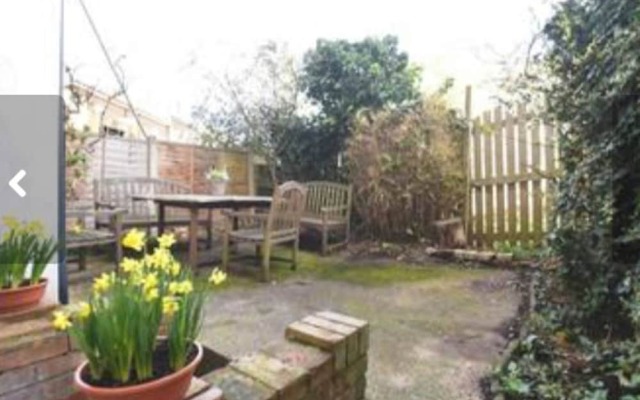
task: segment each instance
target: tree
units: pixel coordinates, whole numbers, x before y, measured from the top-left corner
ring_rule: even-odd
[[[226,72],[221,76],[210,76],[211,87],[207,96],[193,111],[193,118],[196,125],[205,132],[203,139],[204,145],[228,147],[241,147],[248,148],[266,160],[274,183],[278,181],[276,174],[277,158],[284,139],[297,119],[297,114],[304,102],[299,89],[298,69],[293,58],[288,52],[286,46],[272,42],[268,42],[258,48],[249,65],[235,73]]]
[[[306,94],[320,109],[315,126],[321,125],[323,128],[308,135],[302,135],[300,139],[319,142],[322,146],[317,162],[321,164],[329,178],[335,178],[338,155],[344,151],[352,120],[355,114],[363,108],[376,109],[398,106],[415,101],[419,98],[419,85],[420,69],[410,64],[408,54],[399,50],[397,37],[386,36],[382,38],[369,38],[356,42],[351,42],[344,40],[319,40],[315,48],[305,55],[302,85]]]

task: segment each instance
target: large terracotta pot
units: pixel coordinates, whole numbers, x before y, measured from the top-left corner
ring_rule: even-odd
[[[88,363],[84,362],[76,370],[74,378],[74,384],[79,391],[86,399],[97,400],[113,400],[117,399],[138,400],[183,400],[185,395],[188,390],[195,371],[202,358],[203,354],[202,346],[196,342],[197,354],[193,361],[180,370],[157,380],[152,381],[137,385],[123,387],[111,388],[91,386],[82,380],[82,374],[85,368],[88,368]]]
[[[10,313],[18,311],[22,311],[36,306],[40,302],[44,295],[47,283],[47,280],[43,278],[40,282],[34,285],[24,286],[12,289],[0,289],[0,314]]]

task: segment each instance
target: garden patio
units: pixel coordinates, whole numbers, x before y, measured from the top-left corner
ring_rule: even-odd
[[[400,399],[482,399],[482,380],[500,358],[508,340],[512,323],[520,303],[517,273],[509,270],[447,263],[434,258],[419,264],[399,262],[390,257],[357,257],[346,251],[327,257],[319,257],[316,252],[302,251],[298,271],[291,271],[289,262],[275,261],[272,265],[272,283],[260,284],[256,279],[258,267],[250,257],[253,249],[245,248],[240,252],[247,256],[232,264],[232,276],[208,301],[201,339],[203,344],[230,358],[248,354],[280,340],[282,329],[290,323],[316,311],[333,310],[368,320],[371,326],[371,340],[367,378],[367,400]],[[71,299],[82,299],[91,286],[90,281],[72,284]],[[89,265],[99,271],[110,268],[109,260],[94,258]],[[206,276],[210,269],[201,267],[199,275]]]

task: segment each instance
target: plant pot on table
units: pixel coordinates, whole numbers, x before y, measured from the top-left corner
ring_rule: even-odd
[[[225,181],[212,181],[211,183],[210,181],[212,195],[216,196],[220,196],[225,195],[227,187],[227,182]]]

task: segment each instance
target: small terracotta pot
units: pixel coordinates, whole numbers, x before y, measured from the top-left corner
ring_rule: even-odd
[[[22,311],[36,306],[40,302],[44,295],[47,283],[47,279],[42,278],[38,284],[9,289],[0,289],[0,314],[10,313],[18,311]]]
[[[82,374],[85,368],[89,368],[86,361],[76,369],[74,377],[74,383],[79,392],[87,399],[96,400],[113,400],[117,399],[138,400],[183,400],[185,395],[188,390],[195,371],[202,358],[203,354],[202,346],[196,342],[197,354],[193,361],[180,370],[156,380],[141,384],[114,388],[98,387],[90,385],[82,380]]]

